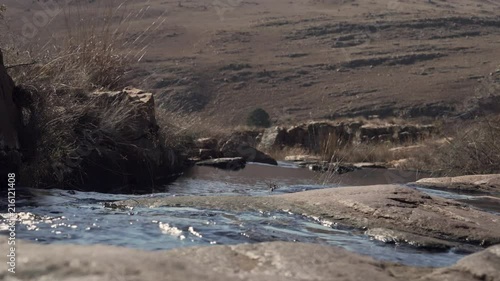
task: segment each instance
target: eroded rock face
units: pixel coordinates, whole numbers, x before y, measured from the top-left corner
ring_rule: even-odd
[[[351,226],[368,229],[381,228],[412,234],[415,244],[422,242],[418,237],[426,237],[435,238],[434,242],[442,240],[486,246],[500,243],[500,217],[495,215],[477,210],[468,205],[453,201],[427,195],[414,189],[395,185],[377,185],[371,186],[332,188],[265,197],[246,197],[240,196],[222,197],[201,197],[193,196],[185,197],[149,198],[119,202],[118,205],[155,207],[164,206],[177,206],[196,207],[214,209],[227,209],[235,211],[258,210],[269,211],[288,210],[294,213],[309,215]]]
[[[19,167],[21,163],[21,157],[18,131],[21,124],[21,118],[20,111],[14,101],[14,83],[4,67],[3,60],[3,56],[0,50],[0,178],[3,182],[7,183],[6,175],[9,173],[18,173]],[[6,189],[6,185],[3,183],[1,190]]]
[[[319,153],[324,149],[325,145],[330,146],[338,146],[347,145],[355,143],[384,142],[402,143],[416,141],[430,136],[436,132],[436,128],[431,125],[414,125],[380,124],[366,123],[354,121],[334,123],[336,122],[315,121],[286,128],[284,127],[277,127],[266,129],[263,134],[259,148],[265,151],[278,148],[289,147],[298,147]]]
[[[421,179],[414,183],[415,185],[434,188],[455,190],[458,191],[473,192],[496,193],[500,194],[500,174],[491,174],[487,175],[470,175],[454,177],[428,178]]]
[[[196,280],[231,281],[237,280],[256,281],[304,280],[355,281],[359,280],[390,281],[426,280],[430,281],[453,280],[459,281],[500,280],[500,246],[495,246],[461,260],[454,266],[436,269],[405,266],[387,262],[377,261],[371,258],[352,253],[340,248],[314,244],[277,242],[226,246],[196,247],[157,252],[149,252],[131,249],[106,246],[42,245],[18,240],[17,255],[20,257],[17,262],[15,275],[7,271],[7,266],[0,267],[0,275],[6,280],[58,280],[62,281],[77,280],[97,280],[101,281],[122,280],[159,280],[186,281]],[[8,254],[7,238],[0,237],[0,250]],[[2,255],[1,261],[5,266],[7,261],[6,255]]]

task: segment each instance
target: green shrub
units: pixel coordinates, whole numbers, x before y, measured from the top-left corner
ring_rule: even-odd
[[[257,108],[250,113],[247,119],[247,125],[249,126],[262,127],[269,127],[271,124],[270,117],[268,113],[263,109],[261,108]]]

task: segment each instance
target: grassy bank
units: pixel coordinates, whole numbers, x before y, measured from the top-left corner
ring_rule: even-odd
[[[108,170],[109,178],[124,177],[131,180],[115,183],[122,184],[143,180],[153,186],[157,177],[154,172],[160,166],[164,174],[174,173],[182,168],[181,150],[186,137],[183,131],[176,130],[178,120],[161,111],[155,113],[162,113],[152,124],[142,122],[144,111],[142,105],[123,98],[114,98],[104,101],[99,96],[90,94],[96,91],[104,92],[123,89],[127,84],[127,73],[134,63],[144,46],[136,43],[138,38],[129,38],[125,31],[127,24],[127,13],[111,6],[102,7],[93,18],[78,21],[82,7],[76,6],[63,10],[68,32],[42,45],[17,46],[15,37],[9,37],[8,28],[4,26],[4,38],[12,38],[1,43],[10,74],[18,86],[15,93],[19,104],[23,106],[23,125],[20,132],[24,158],[23,179],[28,185],[42,187],[58,186],[79,188],[82,183],[96,176],[89,173]],[[128,174],[136,161],[139,170],[144,169],[141,179]],[[136,132],[143,132],[139,137]]]

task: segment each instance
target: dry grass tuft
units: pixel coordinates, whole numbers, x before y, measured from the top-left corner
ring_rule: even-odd
[[[93,7],[94,14],[93,18],[82,18],[84,4],[68,7],[64,10],[66,26],[66,34],[54,35],[53,39],[40,46],[23,46],[23,49],[18,49],[15,38],[11,39],[13,43],[8,46],[2,46],[6,53],[9,65],[31,64],[12,68],[10,73],[16,83],[44,90],[49,87],[58,90],[75,90],[110,89],[121,87],[122,78],[131,59],[121,50],[126,42],[125,33],[122,29],[126,24],[120,16],[124,11],[116,9],[111,6]]]

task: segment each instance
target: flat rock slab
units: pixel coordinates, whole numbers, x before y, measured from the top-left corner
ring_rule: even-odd
[[[246,164],[246,160],[241,157],[234,157],[232,158],[219,158],[206,160],[197,162],[196,165],[199,166],[208,166],[226,170],[239,170],[245,168]]]
[[[448,189],[458,191],[471,192],[492,193],[496,193],[500,195],[500,174],[490,174],[488,175],[470,175],[454,177],[428,178],[421,179],[414,183],[415,185],[433,188]]]
[[[500,246],[495,246],[461,260],[454,266],[439,269],[409,267],[392,263],[379,261],[352,253],[340,248],[313,244],[277,242],[228,246],[198,247],[152,252],[108,246],[43,245],[17,240],[17,261],[15,274],[7,272],[7,255],[1,255],[0,280],[55,280],[64,281],[159,280],[180,281],[203,280],[225,281],[244,280],[252,281],[307,280],[340,280],[344,281],[365,280],[381,281],[436,280],[452,280],[456,281],[485,280],[496,281],[500,279]],[[6,237],[0,237],[0,248],[3,253],[8,253],[8,246]]]
[[[427,237],[434,238],[433,243],[442,240],[486,246],[500,243],[500,217],[473,208],[468,205],[454,201],[430,196],[411,188],[395,185],[374,185],[353,187],[331,188],[279,195],[258,197],[238,196],[185,196],[135,199],[107,204],[111,207],[132,207],[136,206],[155,207],[167,206],[188,207],[237,211],[259,210],[264,211],[276,211],[283,210],[315,217],[363,229],[383,228],[414,235],[406,237]],[[443,246],[448,243],[443,241]]]

